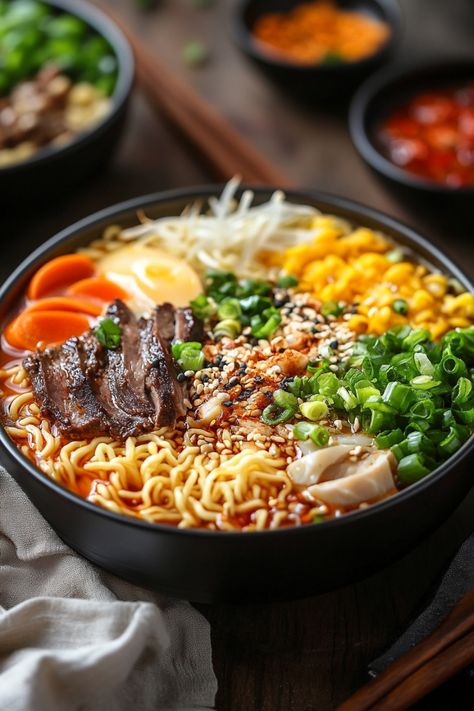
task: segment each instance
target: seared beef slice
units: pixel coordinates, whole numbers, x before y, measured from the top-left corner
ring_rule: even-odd
[[[123,302],[117,300],[107,310],[106,317],[113,319],[121,328],[121,344],[115,349],[106,349],[100,343],[92,330],[78,338],[71,338],[60,346],[27,357],[24,361],[25,370],[29,373],[35,395],[44,413],[51,418],[62,433],[75,438],[90,437],[107,434],[120,439],[150,431],[158,427],[175,425],[176,417],[185,414],[183,389],[178,382],[175,365],[170,349],[172,340],[198,340],[202,335],[202,325],[196,322],[189,308],[175,310],[169,303],[158,307],[149,319],[142,319],[137,323],[134,315]]]

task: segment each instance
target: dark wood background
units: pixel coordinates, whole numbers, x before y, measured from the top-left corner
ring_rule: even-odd
[[[367,663],[383,651],[400,633],[428,601],[441,574],[460,542],[473,530],[474,498],[472,494],[451,518],[443,523],[438,531],[405,558],[368,579],[329,594],[294,602],[249,606],[218,606],[202,608],[212,624],[214,663],[219,682],[218,707],[221,711],[329,711],[367,680]],[[102,0],[121,13],[147,44],[216,107],[296,183],[353,198],[404,220],[432,239],[474,276],[472,237],[447,210],[443,220],[434,220],[415,205],[404,205],[370,173],[354,151],[347,132],[345,110],[332,111],[331,107],[309,108],[298,105],[254,70],[232,43],[229,30],[234,1],[216,0],[207,10],[195,10],[192,0],[161,0],[153,12],[141,13],[132,0]],[[172,129],[153,114],[137,91],[132,103],[126,135],[112,163],[73,194],[59,200],[53,193],[40,207],[30,208],[27,202],[18,209],[1,206],[0,227],[4,249],[0,271],[2,277],[37,244],[74,221],[114,202],[161,189],[213,182],[211,178],[173,133]],[[409,65],[421,60],[446,56],[474,56],[474,2],[467,0],[402,0],[405,33],[394,62]],[[416,707],[427,710],[472,708],[473,689],[462,675]],[[211,54],[208,65],[198,70],[184,66],[181,57],[182,46],[192,38],[206,41]]]

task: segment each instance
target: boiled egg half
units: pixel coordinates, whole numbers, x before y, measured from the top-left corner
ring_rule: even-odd
[[[185,262],[157,248],[145,244],[132,244],[121,247],[98,260],[97,265],[98,273],[122,287],[131,297],[126,301],[133,309],[142,313],[158,304],[169,302],[176,307],[187,306],[194,299],[203,292],[203,287],[200,279],[196,272]]]

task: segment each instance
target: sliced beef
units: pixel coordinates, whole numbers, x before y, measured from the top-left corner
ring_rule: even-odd
[[[60,431],[74,438],[91,437],[106,434],[122,439],[144,433],[159,427],[174,425],[176,418],[185,414],[184,399],[185,393],[177,378],[176,366],[171,353],[171,341],[176,340],[201,340],[202,327],[193,316],[190,309],[174,309],[170,303],[156,308],[150,318],[137,321],[134,315],[122,301],[116,300],[107,310],[106,317],[113,319],[121,328],[121,343],[116,349],[107,349],[101,345],[92,330],[78,338],[71,338],[60,346],[27,357],[24,361],[25,368],[29,374],[35,395],[44,413],[51,417]]]
[[[156,308],[152,317],[155,321],[156,327],[159,330],[161,338],[168,347],[175,336],[175,317],[176,309],[169,303],[165,303]]]
[[[204,335],[203,322],[194,316],[191,308],[177,308],[175,316],[175,331],[174,336],[175,340],[188,341],[193,341],[202,342]]]
[[[106,317],[114,320],[121,327],[121,343],[117,349],[103,349],[102,367],[95,373],[94,386],[97,397],[110,418],[110,432],[121,439],[147,431],[153,428],[155,408],[146,393],[144,364],[141,355],[140,331],[134,315],[123,302],[117,300],[107,310]]]
[[[174,312],[169,310],[170,305],[166,304],[154,310],[151,318],[141,320],[141,331],[142,357],[145,367],[145,382],[155,409],[155,426],[170,426],[174,424],[176,417],[184,414],[185,410],[183,402],[184,393],[178,381],[174,362],[170,350],[170,343],[174,333]],[[173,318],[170,325],[170,313]]]
[[[35,394],[43,412],[52,418],[60,431],[78,438],[94,436],[98,432],[107,430],[107,420],[105,412],[95,397],[90,378],[86,374],[84,366],[86,358],[82,341],[78,338],[71,338],[59,348],[52,348],[28,357],[24,361],[24,366],[29,374]]]

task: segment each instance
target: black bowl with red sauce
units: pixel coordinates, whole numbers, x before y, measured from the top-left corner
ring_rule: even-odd
[[[364,84],[355,95],[350,108],[349,120],[351,136],[355,147],[368,165],[392,185],[400,189],[403,196],[413,195],[418,202],[427,199],[430,209],[458,208],[461,212],[456,218],[472,222],[472,201],[474,197],[474,60],[461,60],[427,65],[402,72],[381,72]]]
[[[422,480],[380,503],[319,524],[254,532],[230,532],[177,528],[173,526],[151,523],[105,510],[63,487],[47,476],[25,457],[0,425],[0,460],[62,539],[82,555],[99,566],[135,583],[170,595],[201,602],[291,599],[322,592],[347,584],[385,566],[413,548],[429,533],[446,520],[473,485],[472,468],[474,441],[473,436],[450,458]],[[208,198],[221,193],[221,186],[215,185],[140,197],[102,211],[66,229],[45,243],[22,262],[0,289],[0,326],[6,323],[34,272],[47,261],[62,254],[70,253],[98,238],[109,224],[118,224],[125,228],[137,224],[137,211],[143,209],[151,219],[181,214],[187,205],[197,202],[206,205]],[[378,211],[344,199],[310,190],[287,191],[288,200],[310,205],[359,225],[382,231],[390,238],[439,270],[459,281],[465,289],[474,293],[474,285],[444,254],[417,233]],[[255,188],[256,203],[268,201],[275,188]]]

